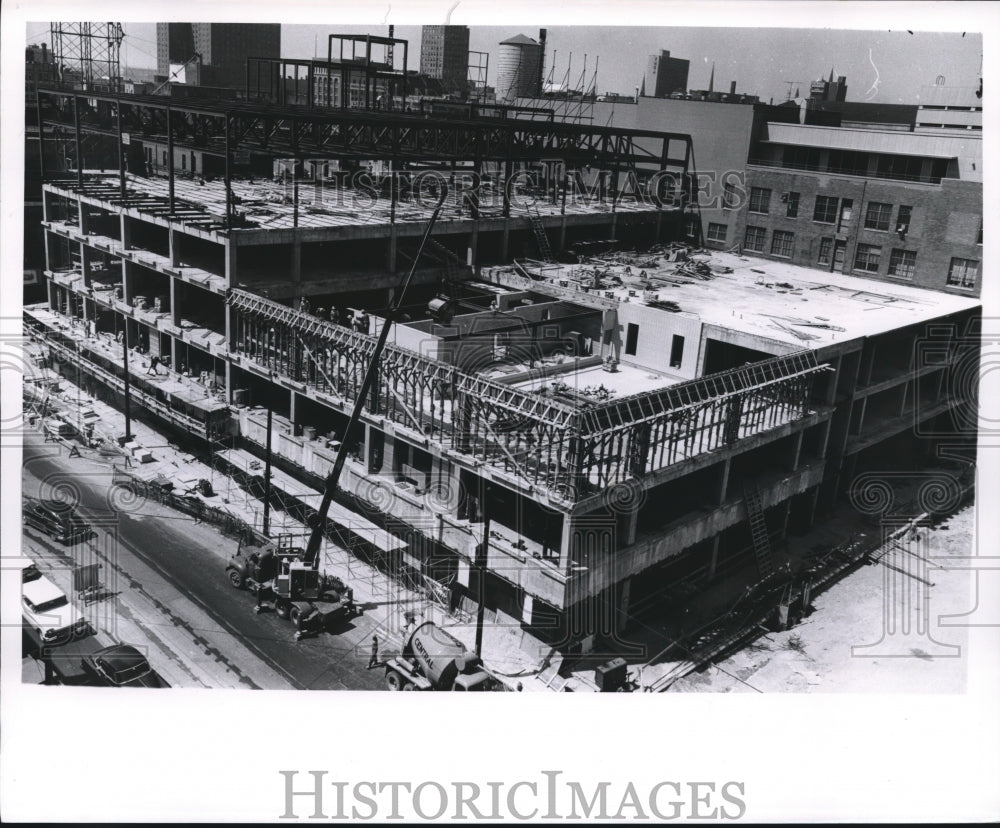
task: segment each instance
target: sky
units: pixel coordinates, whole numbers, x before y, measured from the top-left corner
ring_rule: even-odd
[[[545,75],[558,83],[569,81],[571,88],[590,88],[596,79],[597,91],[633,94],[641,82],[648,56],[663,48],[690,61],[689,88],[707,89],[713,61],[715,65],[715,90],[728,91],[731,80],[737,81],[737,90],[780,102],[799,89],[807,97],[809,82],[831,74],[847,76],[847,100],[918,104],[920,87],[932,85],[940,75],[949,86],[977,86],[981,71],[982,37],[974,32],[960,33],[810,29],[667,27],[548,26]],[[282,56],[299,58],[325,52],[329,33],[388,34],[386,25],[284,25],[282,29]],[[538,26],[470,26],[470,50],[489,52],[489,85],[495,82],[499,41],[520,33],[538,39]],[[149,68],[156,67],[155,23],[125,23],[124,65]],[[394,36],[410,40],[409,69],[419,68],[420,26],[397,24]],[[47,40],[47,24],[28,24],[28,40]]]

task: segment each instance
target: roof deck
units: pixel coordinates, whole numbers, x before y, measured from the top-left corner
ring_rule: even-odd
[[[247,177],[232,179],[231,186],[238,223],[228,231],[382,228],[387,232],[391,224],[426,224],[435,209],[437,196],[427,193],[417,198],[399,197],[394,212],[390,196],[343,186],[332,180],[299,180],[297,189],[291,180]],[[70,197],[83,196],[112,209],[131,208],[153,219],[215,232],[225,229],[226,189],[224,180],[174,176],[174,210],[170,211],[170,185],[168,177],[125,175],[126,197],[121,201],[119,175],[94,172],[86,174],[82,191],[73,180],[46,184],[48,190]],[[510,215],[522,218],[535,213],[544,221],[564,216],[601,216],[612,214],[611,201],[579,195],[554,203],[529,190],[513,192],[510,202]],[[479,194],[479,219],[503,219],[503,190],[484,181]],[[438,221],[468,221],[473,218],[462,190],[455,186],[449,194]],[[656,211],[655,205],[625,196],[616,203],[613,211],[627,213]]]
[[[924,290],[903,283],[893,284],[776,261],[707,250],[692,254],[686,261],[670,261],[669,251],[652,254],[615,254],[574,265],[528,265],[527,270],[543,280],[522,280],[538,292],[545,292],[583,304],[591,301],[596,305],[639,303],[699,319],[703,323],[773,341],[785,352],[817,348],[883,333],[979,306],[979,299]],[[513,269],[494,269],[490,276],[510,283]]]

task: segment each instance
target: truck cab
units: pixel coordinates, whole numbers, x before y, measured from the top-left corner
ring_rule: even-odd
[[[471,674],[461,674],[457,676],[452,687],[453,691],[475,692],[490,690],[493,681],[491,676],[482,670]]]

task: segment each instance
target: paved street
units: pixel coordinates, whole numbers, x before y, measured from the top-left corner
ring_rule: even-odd
[[[102,564],[101,579],[117,596],[90,606],[96,627],[122,641],[147,647],[151,663],[173,686],[290,689],[383,689],[382,670],[366,670],[369,641],[377,619],[364,615],[347,622],[339,632],[294,642],[294,626],[270,613],[255,615],[252,594],[234,589],[225,576],[224,563],[237,544],[214,529],[150,501],[133,502],[129,492],[111,487],[110,467],[84,457],[69,458],[66,449],[29,432],[24,441],[23,493],[31,497],[79,497],[78,513],[93,525],[98,537],[76,547],[63,547],[31,529],[25,530],[25,551],[69,593],[72,564],[96,560]]]

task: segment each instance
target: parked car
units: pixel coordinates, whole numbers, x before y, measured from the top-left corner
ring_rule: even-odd
[[[59,644],[92,633],[91,627],[85,618],[81,616],[63,592],[50,580],[43,575],[33,580],[22,584],[22,617],[25,628],[35,633],[42,644],[49,645]]]
[[[81,664],[86,672],[103,684],[116,687],[135,687],[164,688],[170,686],[150,666],[145,656],[134,647],[127,644],[115,644],[88,654],[81,659]]]
[[[26,563],[22,565],[21,572],[21,578],[22,584],[36,580],[42,576],[40,571],[34,563]]]
[[[58,542],[69,545],[89,538],[93,533],[88,524],[79,517],[72,505],[54,500],[40,500],[32,498],[24,498],[22,512],[24,525],[32,527],[48,535]]]

